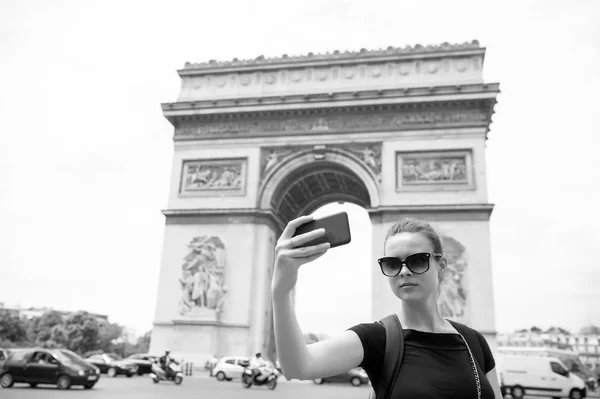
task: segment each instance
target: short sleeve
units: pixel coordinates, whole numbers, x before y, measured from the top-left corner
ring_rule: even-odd
[[[485,366],[484,364],[484,368],[485,374],[492,370],[496,367],[495,359],[487,341],[484,336],[480,333],[478,331],[474,330],[478,340],[479,340],[483,352],[484,360]]]
[[[381,368],[385,352],[386,337],[385,328],[382,323],[362,323],[347,329],[354,332],[358,335],[363,347],[363,360],[359,366],[363,368],[368,375],[371,382],[375,387],[378,382]]]

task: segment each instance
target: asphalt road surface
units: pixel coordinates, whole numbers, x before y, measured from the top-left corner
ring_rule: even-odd
[[[138,377],[128,378],[122,377],[108,378],[104,375],[92,390],[84,390],[80,387],[74,387],[66,391],[62,391],[53,386],[40,386],[36,388],[31,388],[24,384],[15,384],[12,388],[4,389],[0,388],[0,399],[36,399],[40,398],[49,399],[111,399],[116,398],[139,399],[194,399],[210,397],[212,399],[246,398],[250,399],[254,398],[317,399],[367,399],[370,391],[370,386],[353,387],[349,384],[330,384],[316,385],[311,382],[288,381],[284,378],[280,378],[277,388],[272,391],[263,386],[246,389],[242,387],[240,381],[220,382],[201,374],[200,376],[185,377],[182,385],[177,386],[170,382],[162,382],[155,384],[147,377]]]
[[[11,388],[4,389],[0,388],[0,399],[36,399],[40,398],[49,399],[113,399],[117,398],[140,399],[194,399],[211,397],[211,399],[246,398],[274,398],[297,399],[321,398],[334,399],[368,399],[370,386],[353,387],[349,384],[324,384],[318,386],[310,382],[289,381],[279,378],[277,388],[271,392],[264,386],[257,387],[253,386],[248,389],[243,388],[239,380],[220,382],[213,378],[203,377],[185,377],[181,385],[177,386],[170,382],[162,382],[155,384],[147,377],[135,377],[131,378],[119,377],[110,379],[103,375],[100,380],[92,390],[85,390],[80,387],[74,387],[66,391],[62,391],[53,386],[39,386],[33,389],[24,384],[16,384]]]

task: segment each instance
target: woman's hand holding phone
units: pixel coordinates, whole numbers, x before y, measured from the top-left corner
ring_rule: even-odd
[[[318,229],[293,237],[298,227],[313,220],[313,215],[309,215],[300,217],[289,222],[278,240],[275,250],[275,261],[272,285],[272,292],[274,297],[280,295],[286,295],[293,289],[296,284],[298,275],[298,270],[301,265],[308,263],[324,255],[331,246],[328,242],[316,245],[303,247],[298,248],[305,243],[313,240],[324,235],[325,229]]]

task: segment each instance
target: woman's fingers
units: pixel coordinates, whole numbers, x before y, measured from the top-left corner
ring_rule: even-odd
[[[287,256],[293,258],[308,258],[317,255],[321,256],[323,254],[330,248],[330,243],[324,243],[322,244],[316,245],[300,248],[291,249],[285,252]]]
[[[306,263],[312,262],[313,261],[318,258],[319,258],[324,255],[327,251],[322,252],[318,253],[312,255],[308,258]]]
[[[321,229],[314,230],[294,237],[292,239],[291,247],[296,248],[301,246],[306,243],[311,241],[324,235],[325,233],[325,229],[321,228]]]
[[[282,234],[281,233],[281,238],[286,239],[287,239],[291,238],[294,234],[296,229],[300,226],[313,220],[314,219],[313,215],[306,215],[297,218],[289,222],[286,226]]]

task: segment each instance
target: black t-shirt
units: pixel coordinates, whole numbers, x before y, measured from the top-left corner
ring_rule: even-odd
[[[441,334],[424,332],[404,328],[405,349],[403,361],[392,398],[447,399],[462,399],[477,398],[476,383],[471,363],[467,349],[459,334],[455,333],[447,333]],[[380,323],[362,323],[349,329],[357,334],[362,342],[364,354],[363,360],[360,366],[365,370],[369,377],[373,387],[378,387],[385,350],[386,338],[385,327]],[[481,344],[484,356],[484,365],[477,365],[482,392],[482,399],[494,399],[494,392],[485,374],[495,368],[495,361],[486,340],[478,331],[474,332]]]

